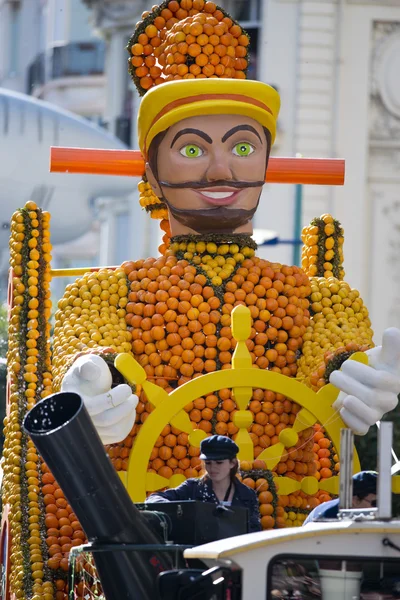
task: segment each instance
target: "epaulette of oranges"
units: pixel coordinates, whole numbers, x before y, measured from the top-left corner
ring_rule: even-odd
[[[161,83],[178,79],[209,78],[230,78],[245,79],[248,65],[248,49],[250,42],[248,35],[226,12],[210,0],[168,0],[154,7],[151,12],[142,13],[142,21],[138,23],[127,47],[130,55],[129,62],[129,71],[140,94],[144,95],[148,89]]]
[[[311,277],[318,276],[327,279],[333,277],[339,280],[343,280],[345,275],[343,267],[343,252],[344,234],[340,223],[329,214],[324,214],[320,218],[316,218],[311,222],[309,226],[304,228],[302,232],[302,240],[304,244],[302,252],[302,269]]]

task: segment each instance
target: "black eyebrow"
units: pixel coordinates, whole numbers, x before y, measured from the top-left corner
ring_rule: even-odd
[[[259,134],[254,127],[250,126],[252,125],[242,124],[244,125],[239,125],[229,130],[222,138],[222,143],[226,142],[228,138],[232,136],[234,134],[239,131],[249,131],[255,134],[259,139],[262,144],[262,140]]]
[[[192,128],[187,128],[178,132],[175,136],[172,142],[170,147],[172,148],[178,138],[186,134],[193,134],[197,135],[206,141],[207,143],[212,144],[212,140],[207,134],[200,130]]]

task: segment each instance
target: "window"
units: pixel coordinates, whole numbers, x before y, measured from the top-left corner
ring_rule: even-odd
[[[384,598],[386,600],[398,600],[400,596],[400,581],[399,562],[393,559],[379,559],[346,557],[329,557],[322,559],[316,556],[279,556],[268,565],[267,582],[267,600],[291,600],[295,598],[300,600],[310,600],[333,597],[337,600],[346,600],[353,597],[359,600],[372,600]]]
[[[256,22],[260,21],[261,17],[261,0],[225,0],[222,4],[224,8],[232,17],[234,19],[243,24],[246,22]]]

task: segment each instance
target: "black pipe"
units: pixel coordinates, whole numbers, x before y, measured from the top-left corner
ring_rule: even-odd
[[[90,542],[98,544],[107,543],[157,544],[161,541],[144,523],[139,511],[134,505],[107,455],[97,432],[79,395],[72,393],[58,393],[47,397],[34,406],[25,417],[23,426],[56,479],[82,526]],[[105,595],[108,600],[154,600],[158,598],[156,583],[158,573],[172,568],[172,562],[166,553],[149,552],[121,552],[93,554]]]

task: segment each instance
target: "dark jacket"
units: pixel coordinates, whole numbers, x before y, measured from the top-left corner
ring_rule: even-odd
[[[148,497],[146,503],[192,500],[220,504],[213,490],[211,479],[188,479],[178,487],[164,492],[158,492]],[[249,532],[261,531],[258,499],[256,493],[236,479],[235,482],[235,489],[232,501],[232,506],[240,506],[248,509],[248,522]]]

